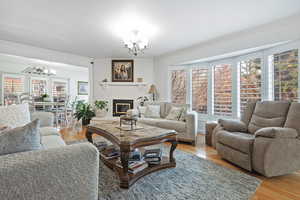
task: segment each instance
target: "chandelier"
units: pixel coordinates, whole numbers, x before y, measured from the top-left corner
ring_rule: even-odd
[[[28,67],[22,71],[22,73],[27,74],[33,75],[46,76],[52,76],[56,75],[56,71],[52,69],[50,69],[46,67]]]
[[[130,32],[123,40],[126,48],[128,48],[130,54],[136,56],[140,53],[144,54],[144,50],[148,48],[148,40],[142,33],[137,30],[133,30],[135,31]]]

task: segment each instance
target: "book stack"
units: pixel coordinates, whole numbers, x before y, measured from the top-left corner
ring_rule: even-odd
[[[120,155],[120,151],[118,149],[114,148],[107,148],[100,153],[107,159],[111,159],[118,158]]]
[[[129,155],[128,170],[129,173],[135,174],[143,170],[148,167],[148,163],[145,161],[144,160],[142,155],[138,148],[133,151],[131,151]],[[117,165],[122,168],[121,160],[119,157],[118,160],[116,162]]]
[[[142,160],[138,161],[133,161],[129,162],[128,168],[128,172],[134,174],[135,174],[143,170],[148,167],[148,163],[146,161]]]
[[[161,149],[149,149],[144,152],[144,160],[150,165],[156,165],[160,164],[161,160],[162,153]]]

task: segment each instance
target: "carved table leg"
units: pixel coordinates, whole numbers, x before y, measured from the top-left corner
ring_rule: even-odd
[[[172,163],[176,163],[174,156],[173,158],[173,153],[175,150],[177,146],[178,142],[174,140],[170,142],[173,144],[171,145],[169,159],[170,157],[170,162]]]
[[[87,130],[86,133],[86,137],[89,142],[93,144],[93,140],[92,135],[93,133],[91,131]]]
[[[130,152],[125,151],[121,151],[121,162],[123,169],[122,168],[122,173],[120,173],[120,187],[125,188],[129,188],[129,181],[128,168],[129,156]]]

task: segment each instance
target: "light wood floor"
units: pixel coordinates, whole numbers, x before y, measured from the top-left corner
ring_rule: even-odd
[[[232,168],[243,172],[253,176],[257,177],[263,181],[261,185],[257,190],[255,194],[251,200],[300,200],[300,171],[289,175],[279,177],[271,178],[266,178],[254,173],[250,173],[223,160],[220,157],[214,149],[204,144],[204,135],[200,134],[199,133],[196,147],[191,145],[182,143],[178,145],[178,149],[194,154],[200,157],[214,162],[225,167]],[[71,131],[71,129],[62,129],[61,132],[62,136],[65,141],[71,141],[83,139],[85,138],[85,131],[84,129],[78,132]],[[94,137],[99,137],[98,135]]]

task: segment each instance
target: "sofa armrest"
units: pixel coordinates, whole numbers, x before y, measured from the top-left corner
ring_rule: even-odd
[[[62,199],[66,199],[79,200],[83,199],[88,200],[98,200],[98,184],[99,162],[99,152],[92,144],[86,143],[81,144],[77,144],[44,150],[18,153],[0,156],[0,195],[2,200],[13,200],[17,199],[30,200],[34,199],[38,200],[51,199],[55,200]]]
[[[32,121],[36,119],[39,119],[40,121],[40,126],[43,127],[53,127],[54,125],[54,114],[50,112],[44,112],[40,111],[42,112],[32,112],[31,115],[31,119]]]
[[[224,129],[230,132],[247,132],[247,127],[245,123],[241,121],[234,120],[220,119],[219,118],[218,122]]]
[[[206,122],[205,127],[205,141],[206,145],[212,146],[212,135],[215,128],[217,127],[218,123],[214,121],[208,121],[210,122]]]
[[[198,116],[197,112],[193,111],[189,112],[187,112],[186,117],[187,133],[189,137],[195,141],[196,141],[196,137],[198,132]]]
[[[252,159],[252,166],[255,171],[265,176],[270,177],[278,176],[287,174],[292,173],[300,169],[300,140],[293,138],[275,138],[277,139],[266,137],[262,137],[260,136],[255,138],[253,146]]]
[[[260,129],[255,132],[255,137],[259,137],[276,138],[296,138],[298,137],[298,133],[296,129],[291,128],[273,127],[268,127]]]

